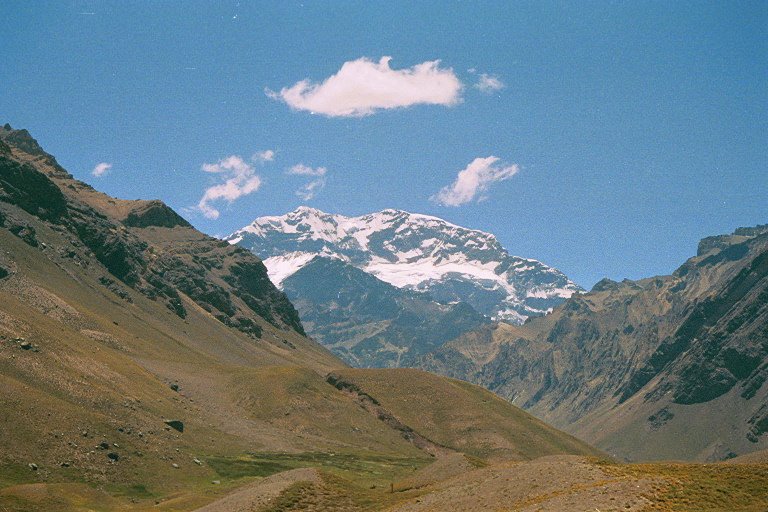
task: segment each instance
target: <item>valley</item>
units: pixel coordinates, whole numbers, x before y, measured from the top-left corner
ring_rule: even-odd
[[[761,456],[713,465],[673,463],[626,464],[535,417],[478,385],[410,368],[353,369],[309,337],[294,305],[271,283],[260,259],[242,248],[202,234],[160,201],[130,201],[111,198],[72,178],[26,131],[5,127],[0,132],[0,416],[0,511],[113,511],[380,510],[589,510],[760,510],[768,501],[768,466]],[[476,327],[440,348],[494,361],[498,342],[466,349],[466,341],[553,320],[587,296],[579,294],[547,316],[520,326],[493,325],[471,309],[427,300],[420,292],[379,285],[395,311],[429,311],[449,338],[448,318],[461,312]],[[334,268],[334,260],[325,268],[299,270],[364,284],[373,278],[350,268]],[[381,333],[417,337],[436,328],[404,325]],[[477,359],[471,359],[456,375],[471,380]],[[743,266],[725,271],[721,282],[736,282]],[[421,361],[437,353],[430,345],[416,355]],[[749,255],[760,235],[746,237]]]

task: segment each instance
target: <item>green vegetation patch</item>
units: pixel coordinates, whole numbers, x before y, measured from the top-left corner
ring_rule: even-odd
[[[149,499],[156,496],[146,485],[138,483],[134,484],[116,484],[108,485],[107,489],[112,496],[119,496],[140,499]]]
[[[32,479],[30,475],[34,475],[30,468],[26,465],[15,463],[6,462],[0,465],[0,488],[8,486],[26,483],[30,483]]]
[[[222,478],[264,477],[290,469],[312,467],[329,470],[338,474],[352,474],[363,478],[368,477],[376,479],[392,479],[412,472],[432,462],[430,458],[393,457],[377,454],[307,452],[301,453],[277,453],[262,452],[252,453],[236,458],[214,457],[206,459],[209,464]]]
[[[380,509],[383,503],[393,503],[402,499],[401,493],[390,493],[391,484],[398,481],[431,463],[434,459],[426,457],[412,458],[391,456],[373,453],[344,452],[336,453],[326,452],[280,453],[261,452],[248,454],[235,458],[206,458],[206,462],[224,479],[263,477],[291,469],[312,467],[321,470],[322,483],[298,482],[292,485],[269,505],[268,511],[277,512],[292,510],[338,510],[341,504],[341,509],[358,510]]]
[[[263,458],[241,458],[209,457],[206,460],[210,466],[217,474],[224,478],[233,479],[237,479],[245,477],[265,477],[300,466],[287,465]]]

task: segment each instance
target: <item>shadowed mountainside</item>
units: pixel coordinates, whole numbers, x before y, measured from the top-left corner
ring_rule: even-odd
[[[318,257],[283,281],[283,290],[295,305],[311,336],[351,365],[358,367],[399,367],[411,365],[417,356],[435,349],[447,341],[490,321],[465,303],[441,304],[433,301],[429,295],[411,290],[398,288],[337,259]]]

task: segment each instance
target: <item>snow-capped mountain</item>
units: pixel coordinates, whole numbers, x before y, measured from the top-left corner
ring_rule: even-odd
[[[324,256],[341,260],[397,287],[429,292],[434,299],[444,303],[463,301],[487,316],[519,323],[529,316],[542,314],[581,289],[561,272],[536,260],[511,256],[492,234],[455,225],[436,217],[389,209],[357,217],[330,214],[308,207],[300,207],[287,215],[262,217],[225,238],[231,243],[243,246],[263,259],[272,280],[277,286],[317,256]]]

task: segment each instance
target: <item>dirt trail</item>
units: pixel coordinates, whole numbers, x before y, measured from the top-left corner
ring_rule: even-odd
[[[238,490],[204,507],[198,509],[194,512],[255,512],[268,505],[270,501],[276,498],[291,485],[298,482],[311,482],[315,483],[320,481],[320,474],[314,468],[300,468],[279,473],[265,478]]]

